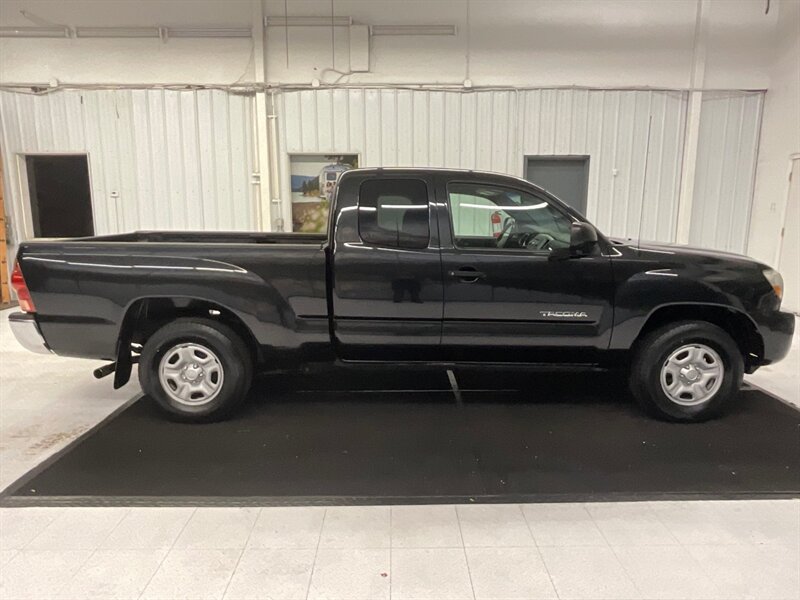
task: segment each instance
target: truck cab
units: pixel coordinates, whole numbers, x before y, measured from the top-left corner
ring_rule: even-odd
[[[345,358],[357,360],[372,357],[378,347],[383,358],[394,360],[431,360],[486,363],[597,363],[610,342],[614,293],[610,242],[599,235],[583,250],[570,251],[573,226],[581,227],[582,218],[541,190],[508,177],[467,171],[386,170],[351,173],[342,178],[336,200],[337,219],[332,231],[332,301],[335,335]],[[493,226],[499,215],[500,227]]]

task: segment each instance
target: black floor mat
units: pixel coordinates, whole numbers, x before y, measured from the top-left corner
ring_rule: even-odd
[[[624,381],[598,374],[457,373],[461,397],[455,398],[444,372],[345,370],[306,375],[270,376],[257,381],[247,405],[231,421],[191,426],[168,421],[147,398],[137,402],[84,439],[16,490],[4,501],[46,501],[48,497],[80,497],[83,503],[119,501],[124,498],[153,503],[223,499],[256,500],[260,503],[303,502],[399,502],[630,499],[666,496],[708,495],[713,497],[800,494],[800,413],[758,390],[744,390],[724,417],[704,424],[685,425],[660,422],[642,415],[624,392]]]

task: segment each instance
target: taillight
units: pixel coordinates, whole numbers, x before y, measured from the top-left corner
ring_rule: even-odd
[[[16,293],[21,310],[30,313],[35,313],[36,310],[27,286],[18,261],[17,261],[12,272],[11,279],[11,284]]]

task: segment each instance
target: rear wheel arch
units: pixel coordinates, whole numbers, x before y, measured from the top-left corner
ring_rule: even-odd
[[[253,364],[257,364],[261,358],[260,347],[252,331],[237,313],[224,305],[202,298],[167,296],[163,297],[145,297],[139,298],[130,303],[125,312],[119,329],[116,360],[117,366],[114,383],[116,389],[129,381],[133,350],[140,350],[151,336],[164,325],[181,318],[202,318],[222,323],[233,330],[245,343],[253,359]]]

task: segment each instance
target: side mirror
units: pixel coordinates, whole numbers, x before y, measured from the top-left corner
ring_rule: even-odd
[[[570,256],[576,257],[590,255],[598,242],[598,236],[597,231],[590,223],[578,222],[571,225],[570,250]]]
[[[550,255],[550,260],[563,260],[590,255],[598,243],[598,239],[597,230],[591,225],[587,223],[580,222],[571,224],[570,244],[569,248],[560,248],[552,251]]]

